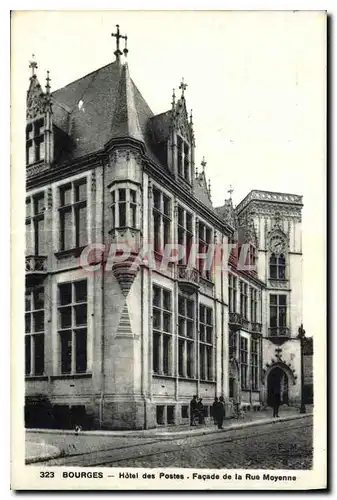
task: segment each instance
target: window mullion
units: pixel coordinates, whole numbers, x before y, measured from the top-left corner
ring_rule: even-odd
[[[33,375],[35,374],[35,354],[34,356],[35,350],[35,341],[34,336],[32,333],[30,336],[30,358],[31,356],[30,365],[30,374]]]

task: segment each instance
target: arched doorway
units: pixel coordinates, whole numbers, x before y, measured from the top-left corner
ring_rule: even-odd
[[[288,404],[289,400],[288,389],[288,377],[284,370],[279,367],[274,367],[270,372],[267,379],[268,395],[267,404],[272,405],[273,394],[280,394],[280,399],[282,404]]]

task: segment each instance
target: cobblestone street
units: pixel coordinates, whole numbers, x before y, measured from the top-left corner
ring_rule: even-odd
[[[215,468],[309,469],[312,465],[312,416],[307,416],[302,419],[281,422],[277,421],[258,426],[248,427],[234,430],[220,431],[213,434],[186,437],[174,439],[169,439],[104,436],[67,436],[44,434],[43,439],[51,444],[55,444],[60,447],[62,440],[67,444],[67,456],[62,456],[58,458],[39,463],[39,465],[54,466],[60,465],[71,466],[90,466],[145,467],[149,468],[166,467]],[[29,439],[33,439],[35,435],[28,435]]]

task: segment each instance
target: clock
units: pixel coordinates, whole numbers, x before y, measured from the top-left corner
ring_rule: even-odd
[[[271,252],[278,255],[284,253],[286,250],[286,243],[284,239],[281,235],[275,235],[270,238],[269,245],[269,247]]]

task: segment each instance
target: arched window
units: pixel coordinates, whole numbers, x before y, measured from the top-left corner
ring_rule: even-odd
[[[278,279],[282,280],[286,279],[285,270],[286,272],[286,264],[284,254],[277,255],[273,253],[271,254],[269,265],[269,272],[270,278],[274,279]]]

